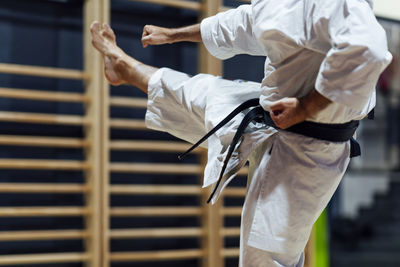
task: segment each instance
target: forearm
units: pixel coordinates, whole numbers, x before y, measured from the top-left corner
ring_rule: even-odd
[[[149,45],[153,45],[170,44],[183,41],[200,42],[202,41],[200,30],[200,24],[196,24],[194,25],[188,26],[180,28],[168,28],[160,27],[152,25],[146,25],[143,30],[142,41],[143,47],[147,47]]]
[[[303,97],[299,98],[299,102],[300,106],[305,112],[306,119],[311,117],[328,106],[332,101],[322,95],[317,91],[315,89],[310,92],[310,93]]]
[[[194,25],[188,26],[180,28],[177,28],[171,29],[171,41],[174,42],[188,41],[191,42],[200,42],[202,41],[200,29],[200,24],[196,24]]]

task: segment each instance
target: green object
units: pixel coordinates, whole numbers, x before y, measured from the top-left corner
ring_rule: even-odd
[[[314,226],[315,228],[315,254],[314,252],[315,258],[315,267],[329,267],[329,251],[328,228],[328,219],[327,212],[325,209],[324,211],[321,215],[316,222]]]

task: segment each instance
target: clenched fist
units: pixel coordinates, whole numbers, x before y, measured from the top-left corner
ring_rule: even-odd
[[[322,95],[315,89],[306,95],[300,98],[291,97],[287,97],[272,103],[270,107],[271,112],[270,113],[272,119],[278,127],[282,129],[286,129],[293,125],[301,122],[311,117],[327,107],[333,102]]]
[[[280,100],[273,103],[270,107],[271,110],[270,115],[276,126],[282,129],[286,129],[293,125],[301,122],[305,120],[307,116],[306,110],[301,106],[299,99],[292,97],[288,98],[284,98]]]
[[[142,43],[143,47],[147,47],[149,45],[159,45],[163,44],[172,43],[173,41],[172,34],[173,30],[168,28],[166,28],[150,25],[146,25],[143,30],[142,39]]]

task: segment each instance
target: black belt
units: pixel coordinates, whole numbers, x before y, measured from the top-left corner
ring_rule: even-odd
[[[268,126],[278,128],[271,118],[269,112],[265,111],[259,104],[259,98],[254,98],[243,103],[234,110],[216,126],[204,136],[195,144],[177,158],[182,159],[195,148],[210,137],[214,133],[231,120],[238,114],[244,110],[253,107],[245,116],[241,122],[230,145],[216,185],[212,193],[207,201],[208,204],[218,188],[230,158],[240,138],[243,134],[246,128],[251,121],[263,122]],[[347,123],[339,124],[328,124],[305,121],[284,129],[287,131],[322,140],[334,142],[340,142],[351,141],[351,146],[350,157],[355,157],[361,154],[360,146],[353,136],[359,124],[359,121],[351,121]]]

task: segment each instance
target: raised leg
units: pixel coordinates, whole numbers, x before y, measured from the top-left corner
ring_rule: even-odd
[[[147,94],[147,89],[150,78],[157,70],[157,68],[143,64],[143,63],[131,57],[117,46],[115,34],[108,24],[101,25],[96,21],[92,23],[91,28],[92,44],[101,54],[103,56],[105,69],[104,70],[107,80],[113,85],[129,84],[138,88]]]

